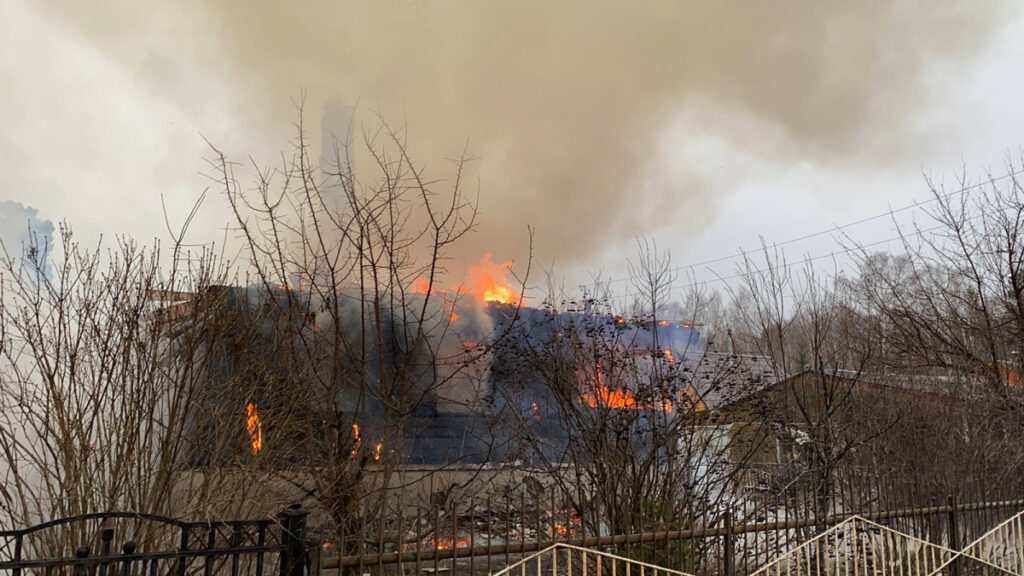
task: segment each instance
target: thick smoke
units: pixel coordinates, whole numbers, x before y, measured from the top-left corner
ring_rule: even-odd
[[[362,123],[379,108],[390,121],[410,125],[410,141],[417,158],[435,167],[466,144],[478,158],[484,220],[467,260],[491,249],[504,258],[523,245],[526,222],[538,228],[538,250],[547,258],[578,259],[644,232],[712,216],[715,199],[736,183],[728,175],[709,178],[705,166],[693,166],[684,182],[652,176],[659,134],[685,113],[695,142],[710,133],[721,135],[755,155],[786,163],[888,154],[903,147],[899,125],[923,100],[923,78],[933,65],[955,63],[977,53],[1006,14],[994,1],[968,3],[926,0],[843,2],[717,2],[685,1],[594,2],[318,1],[304,4],[236,1],[194,2],[191,8],[161,8],[128,2],[97,5],[74,2],[49,7],[48,14],[72,26],[157,91],[184,106],[199,106],[197,95],[226,92],[239,114],[230,120],[242,130],[269,125],[290,126],[295,114],[288,99],[306,87],[311,142],[319,142],[318,117],[325,99],[338,97],[359,107]]]
[[[24,266],[31,271],[37,267],[25,260],[39,261],[39,268],[49,275],[50,267],[48,262],[53,243],[52,238],[54,227],[51,221],[38,219],[37,209],[10,201],[2,201],[0,205],[0,243],[9,258],[22,260]]]

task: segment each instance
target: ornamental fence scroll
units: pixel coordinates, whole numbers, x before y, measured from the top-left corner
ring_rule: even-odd
[[[59,519],[23,529],[0,531],[0,575],[25,576],[305,576],[313,565],[308,562],[307,512],[294,505],[283,512],[280,518],[238,521],[185,522],[157,515],[113,512],[89,514]]]

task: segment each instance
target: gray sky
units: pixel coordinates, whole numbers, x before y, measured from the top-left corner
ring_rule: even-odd
[[[141,239],[166,238],[160,195],[178,222],[205,187],[203,135],[237,157],[273,162],[291,137],[295,95],[307,88],[310,124],[317,125],[324,100],[334,96],[409,123],[414,152],[432,168],[469,142],[481,186],[482,232],[458,256],[470,264],[488,251],[498,260],[521,258],[527,223],[537,227],[537,260],[557,263],[571,286],[585,269],[605,268],[607,276],[620,276],[637,234],[651,234],[681,265],[756,247],[759,235],[781,241],[928,197],[920,174],[950,175],[966,162],[969,173],[1004,172],[1005,155],[1020,147],[1024,17],[1002,3],[876,2],[819,4],[784,2],[752,12],[749,3],[647,2],[620,5],[573,1],[551,7],[544,3],[308,3],[299,9],[201,2],[154,8],[121,1],[83,8],[78,3],[3,1],[0,11],[0,105],[5,125],[0,137],[0,199],[32,206],[43,219],[69,221],[84,240],[124,233]],[[223,199],[214,197],[206,204],[192,232],[194,241],[219,240],[226,217]],[[849,229],[850,234],[869,243],[893,234],[888,222]],[[826,237],[788,247],[791,255],[828,253],[836,245]],[[733,273],[733,262],[717,264],[718,274]]]

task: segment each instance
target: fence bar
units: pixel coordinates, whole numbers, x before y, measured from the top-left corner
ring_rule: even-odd
[[[111,550],[111,546],[114,535],[114,530],[110,528],[102,529],[101,536],[101,557],[106,558],[110,556]],[[99,576],[106,576],[109,568],[109,562],[105,560],[100,562],[99,569]]]
[[[525,527],[521,526],[519,533],[521,541],[513,544],[467,547],[454,550],[398,551],[374,554],[345,556],[325,562],[324,569],[358,566],[362,563],[393,564],[413,560],[419,552],[425,560],[445,558],[465,558],[471,556],[514,554],[524,554],[544,549],[547,543],[538,541],[525,542]],[[724,537],[727,531],[724,527],[710,528],[703,527],[687,529],[585,537],[567,540],[565,544],[586,548],[635,544],[667,539],[690,540]],[[876,522],[888,519],[948,514],[954,508],[946,505],[915,508],[907,508],[887,511],[883,510],[860,514],[851,512],[827,516],[824,520],[825,525],[837,524],[854,516]],[[732,535],[760,532],[799,530],[815,526],[823,521],[812,517],[796,520],[779,520],[733,525]],[[1024,508],[1024,499],[956,505],[957,513],[1010,508]]]
[[[88,558],[90,551],[89,547],[84,546],[77,549],[75,553],[76,559],[83,560]],[[85,576],[86,572],[86,566],[84,562],[82,562],[75,565],[74,570],[75,576]]]
[[[949,510],[947,513],[949,540],[949,548],[956,550],[960,550],[959,537],[959,530],[957,512],[957,504],[956,497],[952,495],[948,497],[948,506]],[[951,576],[960,576],[960,564],[958,559],[953,559],[951,566]]]
[[[129,540],[123,544],[122,551],[124,558],[122,570],[122,576],[132,576],[132,567],[133,555],[136,549],[136,545],[134,541]]]
[[[22,558],[23,534],[19,534],[15,537],[14,546],[14,553],[12,558],[14,562],[20,562]],[[21,572],[21,567],[15,567],[12,572],[12,576],[20,576]]]
[[[731,511],[727,510],[724,515],[725,528],[723,557],[724,563],[724,572],[725,576],[733,576],[735,572],[735,568],[734,564],[735,560],[735,547],[733,529],[733,521]]]
[[[304,576],[307,553],[307,541],[306,526],[308,512],[300,508],[297,503],[284,511],[284,551],[281,558],[281,576]]]
[[[181,530],[179,549],[180,555],[178,563],[178,576],[186,576],[186,558],[185,553],[189,550],[190,526],[183,526]]]

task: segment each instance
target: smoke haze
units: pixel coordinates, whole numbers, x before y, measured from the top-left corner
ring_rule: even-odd
[[[481,184],[483,220],[466,259],[474,262],[485,250],[504,260],[524,244],[526,223],[538,228],[537,247],[544,257],[573,262],[662,227],[695,210],[711,218],[717,198],[729,192],[729,178],[706,178],[706,166],[683,167],[683,179],[656,176],[659,135],[685,112],[697,143],[705,133],[717,133],[757,155],[787,162],[892,154],[906,145],[894,131],[926,96],[922,79],[934,65],[965,60],[978,53],[1006,14],[1000,4],[919,1],[811,2],[577,2],[441,2],[306,2],[299,8],[292,3],[221,1],[155,9],[135,2],[111,2],[102,10],[90,3],[50,2],[44,12],[88,39],[152,90],[184,107],[201,108],[205,98],[226,98],[237,115],[225,120],[243,133],[258,126],[292,126],[296,113],[289,100],[303,88],[308,90],[306,128],[319,143],[319,115],[327,98],[340,98],[359,107],[358,123],[379,108],[390,122],[408,123],[414,157],[441,171],[440,159],[460,152],[467,140]]]
[[[10,201],[1,201],[0,206],[0,244],[9,257],[16,259],[22,259],[32,256],[26,253],[35,248],[43,260],[43,268],[47,274],[51,273],[48,258],[53,246],[53,235],[54,227],[52,221],[39,219],[37,209]]]

